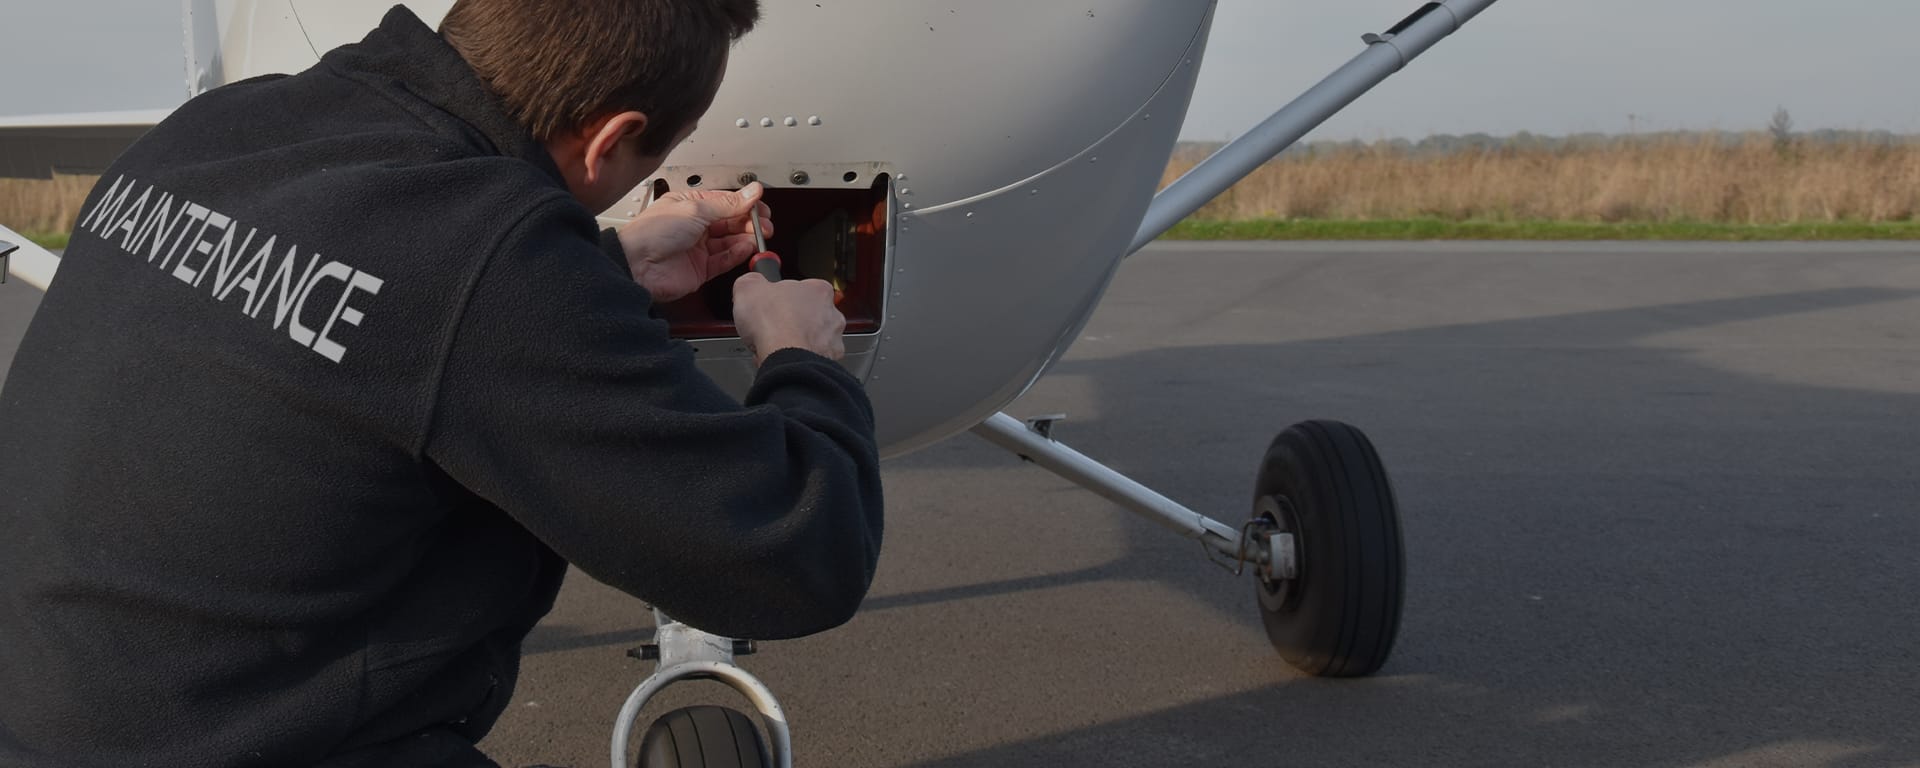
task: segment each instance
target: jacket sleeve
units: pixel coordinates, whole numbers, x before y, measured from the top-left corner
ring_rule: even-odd
[[[631,268],[627,261],[623,246],[618,238],[618,230],[613,228],[599,230],[598,243],[602,251],[611,262],[617,265],[617,270],[630,274]]]
[[[590,227],[560,205],[522,221],[483,269],[452,335],[424,449],[427,458],[467,488],[509,513],[561,556],[590,575],[701,629],[736,638],[780,639],[821,632],[850,620],[871,583],[882,535],[882,497],[871,407],[859,383],[837,364],[805,350],[781,350],[768,357],[743,405],[697,370],[690,347],[669,339],[665,324],[650,317],[648,293],[610,263]]]

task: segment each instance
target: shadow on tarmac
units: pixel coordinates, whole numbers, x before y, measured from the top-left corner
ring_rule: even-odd
[[[1255,463],[1273,431],[1302,418],[1336,417],[1368,428],[1397,484],[1410,569],[1406,612],[1395,656],[1376,679],[1320,681],[1277,670],[1274,684],[1252,691],[924,764],[950,767],[1071,764],[1097,753],[1107,765],[1215,765],[1262,755],[1293,765],[1817,765],[1841,768],[1920,763],[1920,660],[1917,656],[1920,517],[1920,355],[1911,344],[1861,359],[1916,371],[1905,393],[1799,386],[1702,365],[1680,349],[1639,345],[1644,338],[1677,330],[1910,300],[1916,291],[1848,288],[1432,328],[1297,344],[1156,349],[1117,358],[1065,361],[1055,373],[1094,381],[1101,418],[1061,423],[1058,438],[1192,507],[1242,521]],[[1153,579],[1258,628],[1249,585],[1232,583],[1196,556],[1184,565],[1141,567],[1188,548],[1146,521],[1133,521],[1121,559],[1066,572],[873,599],[866,610],[878,611],[1102,580]],[[965,437],[897,462],[896,467],[927,470],[1016,465],[1013,458]],[[1051,404],[1016,404],[1043,413]]]

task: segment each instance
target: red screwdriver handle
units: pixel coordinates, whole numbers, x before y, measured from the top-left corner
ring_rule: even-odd
[[[779,257],[771,252],[762,252],[752,258],[749,268],[765,277],[768,282],[779,282],[781,278],[781,262]]]

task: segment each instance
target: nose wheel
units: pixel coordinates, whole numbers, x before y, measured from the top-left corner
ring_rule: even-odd
[[[720,706],[698,706],[675,710],[660,718],[651,725],[642,740],[637,768],[768,768],[773,765],[769,752],[753,722],[741,712]]]
[[[735,656],[754,653],[754,642],[715,636],[679,622],[656,609],[654,641],[628,652],[631,657],[660,662],[655,672],[634,689],[617,716],[610,744],[610,768],[792,768],[791,733],[784,711],[766,685],[734,663]],[[710,680],[722,683],[745,697],[759,714],[766,738],[747,715],[727,707],[701,706],[676,709],[653,722],[643,734],[638,757],[630,754],[630,741],[644,705],[670,684],[686,680]]]
[[[1404,592],[1404,556],[1395,497],[1381,462],[1370,441],[1357,429],[1337,421],[1311,421],[1292,426],[1275,438],[1264,457],[1255,488],[1253,530],[1291,540],[1293,556],[1285,568],[1260,568],[1255,591],[1267,636],[1284,661],[1310,675],[1355,678],[1376,672],[1388,658],[1397,635]]]

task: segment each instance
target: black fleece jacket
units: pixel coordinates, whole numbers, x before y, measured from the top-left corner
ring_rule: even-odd
[[[736,637],[785,639],[844,623],[867,591],[881,539],[881,495],[870,405],[857,381],[831,361],[797,349],[772,354],[743,406],[705,377],[660,321],[541,146],[511,120],[454,51],[403,7],[363,42],[334,50],[308,72],[241,82],[195,98],[124,153],[86,202],[61,270],[22,343],[0,399],[0,766],[241,766],[488,765],[474,747],[510,700],[522,638],[551,606],[568,563],[693,625]]]

